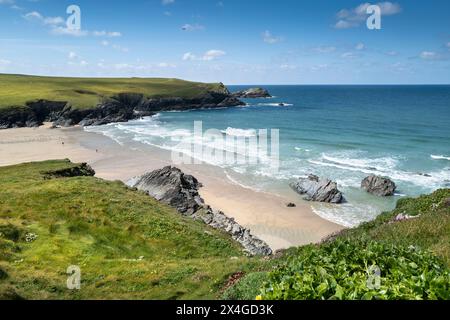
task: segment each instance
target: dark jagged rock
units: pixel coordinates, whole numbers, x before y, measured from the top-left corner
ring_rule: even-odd
[[[179,212],[194,219],[200,220],[214,228],[222,230],[230,234],[232,238],[238,242],[244,247],[245,251],[252,255],[270,255],[272,252],[269,246],[263,241],[252,235],[249,230],[239,225],[234,219],[227,217],[224,213],[215,211],[205,204],[198,191],[201,185],[195,177],[185,174],[177,168],[168,166],[162,169],[154,171],[132,180],[129,185],[147,193],[154,198],[175,208]]]
[[[249,88],[251,89],[244,90],[237,92],[233,93],[233,96],[237,98],[270,98],[272,97],[269,92],[265,89],[261,88]]]
[[[176,208],[181,214],[190,216],[204,206],[198,192],[199,184],[197,180],[193,176],[187,175],[177,168],[168,166],[160,170],[156,170],[140,177],[133,186],[139,190],[144,191],[157,200]]]
[[[291,188],[295,190],[298,194],[306,194],[305,200],[312,201],[334,203],[340,203],[344,201],[344,197],[337,187],[337,183],[332,181],[328,179],[322,179],[314,175],[311,175],[306,178],[300,178],[295,182],[290,184]]]
[[[60,178],[69,177],[90,176],[94,176],[95,172],[89,165],[85,163],[80,163],[82,164],[77,164],[71,167],[53,171],[49,171],[44,173],[44,178],[47,179]]]
[[[296,207],[296,204],[295,203],[289,203],[286,205],[288,208],[292,208]]]
[[[382,197],[394,195],[396,188],[395,183],[391,180],[387,178],[382,177],[373,175],[371,175],[363,180],[361,184],[361,188],[369,193]]]
[[[79,109],[71,107],[67,102],[60,102],[41,100],[27,103],[25,107],[13,107],[0,110],[0,129],[20,127],[34,127],[42,125],[43,122],[52,122],[57,126],[65,127],[79,124],[83,126],[101,125],[116,122],[123,122],[147,116],[151,116],[160,111],[169,111],[199,109],[209,109],[244,105],[244,103],[235,97],[222,85],[218,90],[208,92],[200,96],[192,98],[181,98],[177,97],[169,98],[148,98],[141,94],[129,93],[122,93],[110,98],[105,98],[99,105],[86,109]]]

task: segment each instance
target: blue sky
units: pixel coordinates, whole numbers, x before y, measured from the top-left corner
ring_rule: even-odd
[[[200,81],[220,81],[231,84],[403,84],[450,83],[450,0],[373,2],[382,8],[382,30],[369,30],[366,26],[366,2],[349,0],[336,1],[324,0],[305,1],[293,0],[131,0],[127,1],[85,0],[0,0],[0,72],[66,76],[103,76],[174,77]],[[66,28],[66,8],[72,3],[81,8],[81,30],[74,32]]]

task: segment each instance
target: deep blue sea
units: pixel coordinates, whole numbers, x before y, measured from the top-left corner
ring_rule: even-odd
[[[184,150],[178,146],[180,140],[192,138],[194,121],[202,121],[204,130],[215,128],[224,134],[249,138],[255,135],[258,129],[280,129],[280,169],[274,171],[269,159],[260,156],[258,164],[231,164],[217,163],[233,182],[255,189],[282,193],[288,191],[288,181],[311,173],[337,181],[347,200],[343,205],[312,204],[316,213],[330,220],[349,226],[372,219],[384,210],[392,208],[399,197],[420,195],[444,187],[450,187],[450,86],[265,86],[274,97],[267,99],[256,99],[244,100],[248,106],[213,110],[159,113],[156,117],[124,123],[88,128],[87,130],[102,133],[125,145],[129,141],[135,141],[169,150]],[[362,192],[359,187],[362,179],[371,173],[389,177],[398,185],[397,196],[389,198],[378,198]],[[229,86],[232,92],[252,86]],[[203,143],[197,139],[190,139],[195,143]]]

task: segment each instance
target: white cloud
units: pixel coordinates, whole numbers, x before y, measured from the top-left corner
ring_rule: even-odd
[[[174,64],[163,62],[162,62],[157,65],[157,66],[161,68],[176,68],[176,65]]]
[[[366,48],[364,43],[358,43],[355,47],[355,49],[361,51],[359,50],[364,50]]]
[[[281,66],[280,64],[280,69],[285,70],[295,70],[299,67],[298,66],[289,64],[282,64]]]
[[[65,22],[63,18],[61,17],[45,17],[43,21],[45,25],[63,25]]]
[[[226,52],[225,52],[221,50],[208,50],[204,55],[202,59],[206,61],[211,61],[216,59],[222,56],[226,55]]]
[[[169,5],[175,3],[175,0],[163,0],[161,1],[162,5]]]
[[[341,57],[341,58],[348,59],[352,59],[357,57],[357,55],[355,53],[351,52],[346,52],[342,54]]]
[[[438,54],[436,52],[430,51],[424,51],[420,53],[419,57],[425,60],[434,60],[438,58]]]
[[[103,31],[94,31],[91,33],[95,36],[100,37],[120,37],[123,35],[119,32],[110,32],[102,30]]]
[[[274,44],[280,42],[282,39],[279,37],[274,36],[270,31],[266,30],[262,35],[264,42],[271,44]]]
[[[333,28],[340,29],[346,29],[350,28],[357,27],[364,21],[368,18],[367,9],[372,3],[363,3],[352,9],[343,9],[339,11],[336,15],[337,21]],[[391,16],[399,13],[403,10],[399,4],[386,1],[387,2],[380,2],[375,4],[380,7],[382,16]]]
[[[109,41],[105,40],[104,40],[102,42],[101,40],[101,45],[104,46],[109,46]]]
[[[26,20],[31,21],[39,22],[45,25],[55,26],[59,25],[63,25],[65,22],[63,18],[61,17],[45,17],[37,11],[33,11],[28,13],[23,16]]]
[[[182,58],[183,61],[192,61],[196,60],[201,61],[211,61],[223,56],[226,55],[226,52],[221,50],[217,50],[213,49],[206,52],[200,57],[198,57],[194,54],[190,52],[185,53]]]
[[[9,60],[4,59],[0,59],[0,65],[4,66],[7,65],[11,64],[11,61]]]
[[[182,58],[183,61],[189,61],[196,60],[196,56],[190,52],[188,52],[184,54]]]
[[[56,26],[58,27],[54,27],[50,30],[51,34],[56,35],[68,35],[78,37],[86,36],[89,34],[88,31],[83,30],[79,29],[70,29],[66,27]]]
[[[45,17],[40,13],[36,11],[32,11],[25,14],[23,18],[31,22],[36,22],[46,26],[50,26],[50,33],[54,35],[67,35],[79,37],[84,36],[91,35],[99,37],[120,37],[123,35],[119,32],[115,31],[112,32],[108,31],[94,31],[90,32],[86,30],[75,29],[71,29],[66,26],[65,21],[62,17]]]
[[[72,52],[69,52],[68,58],[72,60],[73,59],[79,58],[78,57],[78,56],[75,52],[71,51]]]
[[[204,30],[204,26],[197,24],[192,25],[190,24],[186,24],[181,27],[181,28],[183,31],[187,31],[191,32],[193,31]]]

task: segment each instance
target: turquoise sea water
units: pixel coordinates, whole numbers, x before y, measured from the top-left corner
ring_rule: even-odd
[[[384,210],[392,208],[399,197],[412,196],[430,192],[441,187],[450,187],[450,86],[265,86],[275,98],[244,100],[248,105],[244,107],[183,112],[165,112],[153,117],[126,123],[87,128],[86,130],[102,133],[125,145],[129,141],[139,141],[143,147],[150,145],[172,150],[184,139],[190,139],[195,143],[202,142],[192,138],[194,121],[202,121],[204,130],[212,128],[220,130],[224,134],[249,138],[255,134],[255,129],[280,129],[280,170],[274,170],[267,158],[261,156],[258,164],[229,164],[217,163],[227,174],[231,180],[244,186],[260,190],[283,193],[288,191],[287,183],[297,177],[312,173],[336,180],[344,193],[348,202],[338,206],[313,203],[313,208],[319,215],[347,226],[351,226],[373,218]],[[362,179],[371,173],[391,177],[398,186],[396,197],[380,199],[362,192],[359,188]],[[230,86],[232,92],[248,87]]]

